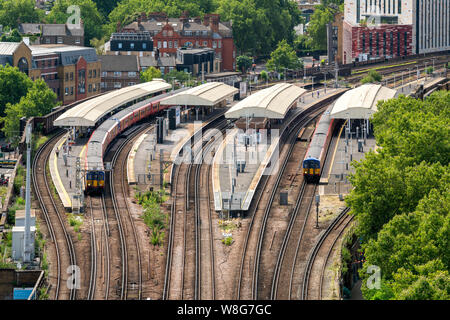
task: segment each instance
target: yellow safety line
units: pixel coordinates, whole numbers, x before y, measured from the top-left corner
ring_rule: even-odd
[[[62,190],[64,195],[68,201],[70,208],[72,205],[72,203],[68,194],[65,189],[61,179],[60,176],[57,163],[57,158],[55,155],[54,159],[54,163],[55,173],[57,181],[60,185],[60,188],[62,185]],[[67,138],[68,137],[64,138],[58,147],[58,151],[60,149],[67,139]]]
[[[339,142],[343,129],[345,126],[348,120],[346,120],[342,126],[338,136],[338,138],[333,154],[327,179],[329,181],[332,169],[334,162],[335,156],[339,143]]]

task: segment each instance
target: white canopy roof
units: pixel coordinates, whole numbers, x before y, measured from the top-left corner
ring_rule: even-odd
[[[369,119],[377,110],[377,102],[380,100],[387,100],[395,97],[396,91],[392,89],[375,84],[365,84],[349,91],[343,94],[335,103],[331,112],[331,118],[344,119]]]
[[[302,95],[306,92],[306,90],[292,84],[285,83],[281,83],[255,93],[233,106],[225,115],[226,118],[239,118],[248,116],[275,119],[283,119],[290,108],[299,98]]]
[[[92,127],[104,116],[119,107],[129,102],[149,95],[155,93],[170,89],[171,85],[160,79],[116,90],[94,98],[80,104],[70,109],[59,117],[54,122],[54,126],[61,126],[80,127],[84,126],[88,127]]]
[[[238,89],[220,82],[210,82],[187,90],[172,96],[166,98],[161,101],[161,105],[177,105],[184,106],[182,105],[197,106],[213,106],[231,97],[240,91]]]

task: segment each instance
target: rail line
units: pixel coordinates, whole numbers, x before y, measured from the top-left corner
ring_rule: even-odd
[[[77,272],[70,266],[76,266],[76,256],[73,243],[65,224],[62,207],[57,205],[53,197],[48,180],[46,169],[52,149],[59,139],[64,133],[55,135],[40,147],[35,156],[33,163],[32,178],[34,191],[36,195],[42,211],[53,243],[55,247],[57,270],[57,279],[55,295],[55,299],[65,299],[76,300],[77,291],[76,274],[72,274],[72,286],[66,290],[61,289],[61,282],[65,280],[69,280],[69,277],[63,279],[62,273],[70,272]]]
[[[280,182],[294,147],[296,139],[301,129],[305,127],[317,116],[327,108],[328,104],[317,109],[311,110],[291,129],[287,138],[290,144],[287,151],[281,166],[278,171],[276,177],[266,177],[259,192],[254,206],[252,212],[252,216],[244,242],[239,272],[236,297],[240,299],[258,299],[259,263],[260,265],[261,250],[264,239],[265,230],[269,214]],[[272,182],[270,195],[264,192],[270,179]],[[244,269],[247,264],[249,272],[245,275]],[[265,205],[260,205],[262,198]],[[255,256],[250,255],[249,252],[254,252]]]
[[[331,254],[336,245],[337,241],[339,240],[349,224],[353,221],[353,216],[348,214],[350,208],[345,208],[327,228],[322,234],[311,252],[308,258],[304,275],[301,298],[304,300],[311,298],[312,299],[322,299],[323,295],[322,291],[326,268],[330,259]],[[310,280],[316,280],[314,282]]]
[[[203,284],[206,280],[202,269],[210,269],[209,292],[213,299],[215,295],[214,274],[214,257],[212,245],[213,238],[211,233],[212,229],[208,193],[208,209],[202,210],[199,187],[201,178],[208,178],[200,175],[202,168],[206,164],[194,164],[189,161],[183,161],[191,155],[187,153],[182,158],[182,163],[175,165],[175,177],[173,185],[169,241],[168,245],[165,280],[163,294],[163,299],[200,299],[205,288]],[[201,239],[202,234],[201,226],[205,216],[207,210],[210,234],[206,238],[210,240],[208,259],[201,259],[207,254],[202,250]],[[198,156],[206,153],[215,141],[211,139],[208,143],[201,142],[193,148],[202,148],[202,152]],[[219,120],[215,127],[226,129],[227,120]],[[195,251],[195,254],[187,255],[188,251]],[[196,158],[196,163],[202,159]],[[177,222],[182,219],[182,223]]]

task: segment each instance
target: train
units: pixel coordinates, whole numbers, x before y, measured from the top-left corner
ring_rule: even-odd
[[[110,143],[120,134],[138,122],[153,115],[156,115],[170,106],[160,106],[161,99],[187,89],[179,89],[172,92],[165,93],[158,95],[129,107],[115,114],[102,123],[92,134],[87,144],[87,148],[85,160],[85,172],[83,184],[85,194],[99,194],[103,192],[105,187],[105,170],[103,162],[103,157]]]
[[[303,175],[307,183],[318,183],[320,179],[326,156],[336,124],[339,120],[332,119],[330,115],[333,105],[331,105],[323,114],[317,124],[310,144],[302,164],[303,170]]]

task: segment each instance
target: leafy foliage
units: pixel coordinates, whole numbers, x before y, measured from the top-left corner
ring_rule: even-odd
[[[23,96],[25,96],[28,91],[33,85],[33,83],[29,77],[25,74],[19,71],[18,68],[12,67],[8,65],[4,66],[0,65],[0,116],[5,116],[5,108],[8,103],[13,104],[18,103]]]
[[[35,9],[35,0],[4,0],[0,2],[0,25],[3,25],[3,27],[8,27],[12,29],[18,27],[19,23],[37,23],[41,21],[44,16],[43,10]]]
[[[151,81],[155,78],[161,78],[162,75],[160,70],[155,68],[156,67],[150,67],[145,70],[146,71],[141,71],[140,76],[141,82],[147,82]]]
[[[278,71],[276,72],[284,71],[284,68],[297,70],[303,68],[303,61],[297,57],[295,50],[288,44],[286,40],[281,40],[277,47],[271,54],[271,58],[267,62],[267,67],[269,71]]]
[[[363,284],[363,293],[366,299],[450,299],[450,277],[448,272],[450,265],[448,250],[450,246],[450,154],[449,133],[450,94],[446,91],[434,93],[424,101],[401,97],[380,103],[372,121],[377,142],[379,149],[366,155],[366,159],[358,163],[354,163],[355,171],[350,178],[354,188],[346,200],[358,222],[358,233],[362,237],[366,260],[361,275],[366,282],[369,276],[366,272],[369,265],[379,266],[382,273],[381,289],[369,289]]]
[[[97,8],[97,6],[93,0],[57,0],[54,5],[46,19],[50,23],[56,23],[65,24],[68,20],[68,18],[72,15],[67,13],[67,8],[72,5],[76,5],[80,7],[81,17],[82,21],[84,25],[85,35],[85,46],[89,45],[91,39],[95,38],[100,39],[104,36],[103,32],[103,28],[104,18],[100,13]]]
[[[22,41],[22,37],[18,31],[17,29],[13,29],[9,34],[3,34],[0,38],[0,42],[20,42]]]
[[[369,74],[361,80],[362,85],[363,84],[372,83],[377,83],[381,81],[382,80],[382,76],[376,71],[375,70],[371,70],[367,73]]]
[[[248,69],[252,66],[252,57],[250,57],[246,55],[241,55],[236,58],[236,62],[238,69],[239,70],[243,73],[246,73]]]

